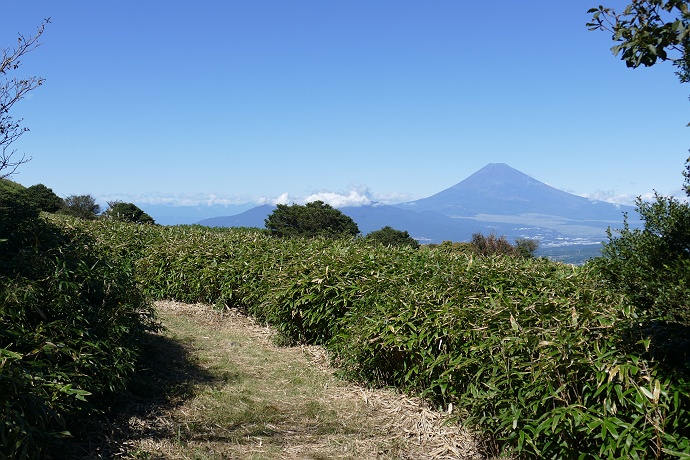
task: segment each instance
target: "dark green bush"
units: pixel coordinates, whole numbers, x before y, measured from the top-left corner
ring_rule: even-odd
[[[145,300],[128,266],[107,255],[106,249],[82,230],[49,222],[38,216],[36,210],[22,202],[20,197],[3,194],[0,198],[0,341],[0,410],[2,421],[0,428],[0,456],[37,458],[45,456],[49,445],[82,425],[78,419],[103,408],[108,396],[122,389],[132,374],[143,334],[156,328],[152,309]]]
[[[37,184],[29,187],[24,190],[25,195],[28,201],[35,207],[42,211],[52,213],[56,212],[65,206],[64,200],[58,196],[49,188],[42,184]]]
[[[619,230],[617,236],[609,229],[609,241],[603,245],[602,257],[594,262],[597,267],[612,284],[617,289],[625,293],[635,305],[641,308],[654,318],[675,321],[690,326],[690,205],[673,198],[656,195],[654,202],[645,202],[638,199],[637,209],[644,223],[644,229],[630,228],[626,218],[623,229]]]
[[[529,258],[533,257],[539,246],[539,242],[537,240],[525,238],[517,238],[514,245],[508,242],[505,236],[499,237],[492,233],[486,236],[481,233],[474,233],[470,242],[460,242],[444,241],[439,245],[429,245],[429,248],[441,251],[447,253],[454,253],[471,254],[481,256],[491,256],[498,255]]]
[[[387,246],[409,246],[417,250],[420,246],[418,241],[411,237],[407,231],[396,230],[389,226],[385,226],[379,230],[373,231],[366,235],[367,240]]]
[[[271,235],[279,237],[325,237],[330,238],[353,237],[360,233],[358,226],[351,218],[340,211],[321,201],[316,201],[301,205],[294,204],[289,206],[281,204],[265,219],[265,225]]]
[[[103,213],[103,217],[124,222],[147,224],[156,224],[153,218],[133,203],[129,203],[116,201],[109,203],[108,209]]]
[[[19,249],[30,243],[27,240],[33,229],[38,223],[39,210],[28,201],[22,191],[8,190],[0,191],[0,263],[6,262],[12,258]]]
[[[659,367],[654,361],[644,359],[646,340],[640,336],[641,345],[626,335],[637,324],[633,308],[606,289],[605,284],[590,272],[557,265],[549,261],[532,259],[517,263],[517,259],[501,257],[472,260],[463,255],[449,256],[434,263],[410,263],[405,273],[390,274],[399,279],[425,279],[421,284],[400,282],[366,296],[345,314],[337,336],[328,344],[345,374],[356,379],[404,388],[426,396],[444,409],[452,405],[464,425],[478,429],[484,436],[488,453],[509,453],[532,458],[645,458],[690,449],[690,393],[686,379]]]

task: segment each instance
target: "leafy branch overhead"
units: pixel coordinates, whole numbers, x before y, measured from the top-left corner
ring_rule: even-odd
[[[612,40],[619,43],[611,48],[615,56],[619,55],[628,67],[635,68],[641,66],[650,67],[661,61],[670,61],[677,69],[676,73],[681,83],[690,82],[690,0],[648,0],[644,1],[634,0],[620,13],[613,9],[600,6],[587,11],[593,16],[587,27],[591,30],[600,30],[612,33]],[[690,195],[690,157],[686,162],[684,190]]]
[[[20,59],[25,55],[39,46],[39,39],[43,33],[45,25],[51,21],[47,18],[39,27],[36,34],[27,38],[20,34],[16,48],[5,48],[1,49],[0,70],[0,75],[4,80],[0,85],[0,178],[5,178],[13,174],[19,166],[30,159],[23,155],[19,158],[15,156],[16,150],[10,149],[10,145],[29,129],[20,127],[21,120],[14,120],[9,114],[11,108],[29,92],[43,84],[43,78],[33,76],[24,78],[6,77],[9,73],[19,68],[21,63]]]
[[[592,8],[587,12],[593,16],[587,26],[591,30],[600,30],[610,32],[616,45],[611,48],[614,54],[621,57],[628,67],[635,68],[642,66],[650,67],[661,61],[671,61],[677,69],[677,74],[682,83],[690,81],[690,69],[689,2],[682,0],[649,0],[645,1],[633,1],[620,12],[603,6]]]

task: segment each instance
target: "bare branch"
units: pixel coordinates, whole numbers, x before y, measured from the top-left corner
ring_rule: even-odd
[[[22,154],[20,159],[15,156],[17,151],[8,147],[29,129],[20,127],[21,120],[15,120],[9,115],[11,108],[29,92],[43,84],[45,79],[33,76],[26,78],[7,78],[0,86],[0,178],[5,178],[14,174],[19,166],[31,160]],[[20,34],[16,48],[5,48],[0,51],[0,76],[5,76],[10,72],[18,69],[21,64],[20,59],[26,54],[40,46],[39,39],[43,33],[46,25],[51,21],[48,17],[39,27],[36,34],[27,38]]]

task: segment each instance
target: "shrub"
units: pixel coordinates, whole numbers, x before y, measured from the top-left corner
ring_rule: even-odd
[[[503,255],[526,257],[533,257],[534,253],[538,248],[538,241],[525,238],[518,238],[515,245],[510,244],[504,236],[498,237],[493,233],[486,237],[480,233],[473,234],[470,243],[475,253],[480,256]]]
[[[443,408],[454,407],[463,425],[477,429],[483,435],[488,454],[512,454],[532,458],[648,458],[690,449],[690,388],[686,379],[644,358],[644,336],[640,346],[632,335],[636,319],[634,310],[624,299],[608,291],[595,272],[568,268],[545,260],[490,257],[474,260],[465,256],[433,251],[437,264],[411,260],[403,272],[389,273],[391,278],[383,289],[371,291],[343,316],[338,333],[328,345],[345,374],[356,379],[404,388],[424,395]],[[424,282],[404,282],[419,279]]]
[[[1,247],[0,260],[0,411],[3,421],[0,427],[0,456],[14,458],[22,457],[39,458],[55,440],[82,426],[76,419],[103,407],[107,396],[123,388],[133,371],[143,333],[157,328],[151,308],[145,300],[128,265],[107,255],[107,250],[82,230],[68,225],[59,226],[38,217],[36,209],[25,205],[20,197],[3,194],[0,198]]]
[[[344,314],[363,297],[374,280],[384,281],[381,268],[386,265],[388,251],[384,247],[373,248],[365,241],[353,240],[329,241],[325,239],[313,239],[305,241],[293,241],[290,245],[282,244],[280,249],[284,254],[277,271],[272,272],[267,292],[260,303],[250,310],[254,315],[271,324],[292,341],[325,344],[337,330]]]
[[[654,202],[637,201],[637,209],[644,223],[644,229],[631,229],[626,218],[623,229],[619,230],[617,236],[610,230],[608,231],[609,241],[603,245],[602,257],[594,261],[597,267],[615,287],[625,293],[635,305],[639,306],[654,318],[677,321],[690,326],[690,204],[682,202],[671,197],[664,197],[657,194]]]
[[[26,197],[22,191],[7,190],[0,193],[0,260],[8,260],[24,245],[27,234],[38,222],[39,210],[27,201]]]
[[[539,247],[539,241],[534,239],[524,238],[517,238],[515,242],[515,247],[517,255],[524,257],[534,257],[535,253]]]
[[[58,196],[49,188],[42,184],[36,184],[25,189],[25,193],[28,201],[34,206],[40,210],[45,212],[54,213],[64,207],[64,200]]]
[[[116,201],[117,202],[110,202],[108,208],[103,215],[104,217],[125,222],[144,224],[155,224],[154,219],[134,204]]]
[[[418,241],[411,237],[407,231],[402,231],[396,230],[389,226],[385,226],[379,230],[370,232],[366,237],[368,240],[387,246],[408,246],[418,250],[419,246]]]
[[[455,242],[448,240],[444,240],[440,245],[432,244],[427,245],[428,249],[436,250],[447,253],[466,254],[474,254],[474,247],[471,243],[467,242]]]
[[[266,292],[265,281],[280,261],[280,255],[275,254],[278,241],[257,230],[213,229],[197,226],[177,226],[173,227],[161,227],[155,230],[157,237],[142,248],[143,256],[136,261],[137,275],[147,294],[155,299],[173,299],[189,302],[203,302],[231,307],[245,308],[257,302]]]
[[[0,178],[0,193],[11,192],[20,192],[26,189],[25,187],[18,183],[12,181],[8,179]]]

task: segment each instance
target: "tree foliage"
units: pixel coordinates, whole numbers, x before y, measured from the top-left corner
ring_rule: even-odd
[[[606,276],[638,305],[648,311],[652,316],[690,324],[690,205],[670,197],[664,197],[657,194],[653,202],[644,202],[638,198],[637,209],[645,224],[643,230],[630,229],[626,219],[623,228],[616,237],[609,230],[609,242],[603,246],[603,258],[597,262]],[[587,26],[592,30],[604,30],[612,33],[612,39],[618,43],[611,49],[616,55],[620,54],[628,67],[651,66],[660,61],[671,61],[676,68],[679,79],[684,83],[690,81],[690,2],[686,0],[634,0],[620,12],[601,6],[589,10],[593,20]],[[690,197],[690,157],[682,174],[685,178],[684,189]]]
[[[538,247],[538,241],[525,238],[517,238],[515,246],[508,242],[504,235],[499,237],[492,233],[488,237],[480,233],[474,233],[470,242],[470,245],[474,253],[482,256],[505,255],[523,257],[533,257]]]
[[[645,202],[638,198],[637,209],[644,223],[644,229],[630,229],[626,218],[624,226],[615,236],[609,229],[609,240],[602,249],[603,258],[596,261],[602,271],[615,286],[630,297],[635,305],[642,308],[654,317],[677,321],[690,325],[690,204],[682,202],[672,197],[665,197],[657,194],[654,202]]]
[[[25,193],[28,200],[30,202],[41,211],[52,213],[56,212],[65,206],[64,200],[54,193],[53,190],[42,184],[36,184],[25,189]]]
[[[65,205],[60,213],[88,220],[95,219],[101,211],[100,205],[98,204],[93,196],[86,194],[88,195],[70,195],[64,199]]]
[[[497,237],[493,232],[487,236],[480,233],[474,233],[472,236],[471,243],[476,253],[480,255],[487,256],[496,254],[507,255],[514,253],[514,248],[507,240],[504,236]]]
[[[108,209],[103,213],[104,217],[113,219],[124,222],[129,222],[143,224],[155,224],[155,220],[145,212],[134,204],[120,201],[113,202],[110,202]]]
[[[8,192],[21,192],[26,188],[18,183],[12,181],[8,179],[4,179],[0,178],[0,193]]]
[[[314,201],[303,206],[295,204],[288,206],[280,203],[277,207],[265,221],[265,226],[272,235],[280,237],[313,237],[320,236],[329,238],[340,237],[351,237],[360,234],[358,226],[351,218],[340,211],[321,201]]]
[[[602,6],[587,11],[593,17],[587,25],[590,30],[600,30],[610,32],[613,40],[617,43],[611,50],[624,61],[628,67],[652,66],[661,61],[671,61],[677,69],[677,74],[681,82],[690,82],[690,19],[689,2],[685,0],[648,0],[644,1],[634,0],[621,11]]]
[[[9,78],[8,75],[19,68],[21,58],[39,46],[38,40],[43,33],[45,26],[50,20],[46,20],[40,26],[35,36],[25,37],[20,33],[16,48],[5,48],[1,49],[0,66],[0,76],[3,80],[0,84],[0,179],[12,175],[21,164],[25,163],[30,160],[24,155],[16,157],[16,150],[11,149],[11,144],[29,129],[21,126],[21,120],[16,120],[9,114],[12,107],[28,93],[44,83],[44,79],[35,76],[23,78]]]
[[[525,257],[533,257],[535,253],[539,247],[539,241],[535,239],[525,238],[517,238],[515,242],[515,247],[518,254]]]
[[[409,246],[415,249],[419,248],[419,244],[418,241],[411,237],[407,231],[403,231],[397,230],[389,226],[385,226],[379,230],[373,231],[366,235],[366,239],[379,243],[385,246],[394,246],[398,247],[403,246]]]
[[[9,189],[4,189],[0,195],[0,252],[6,257],[11,257],[13,248],[18,247],[16,240],[23,238],[26,233],[29,233],[39,215],[39,210],[27,200],[26,195],[20,191]]]

